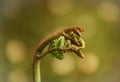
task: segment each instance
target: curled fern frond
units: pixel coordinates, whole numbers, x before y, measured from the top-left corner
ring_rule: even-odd
[[[37,79],[35,75],[36,75],[36,71],[35,71],[38,60],[44,57],[45,55],[50,54],[57,58],[57,59],[61,59],[60,60],[64,58],[64,53],[69,52],[73,52],[79,56],[79,57],[84,58],[85,56],[82,51],[85,47],[85,42],[83,38],[82,37],[81,31],[82,33],[84,30],[84,29],[78,26],[73,26],[75,27],[67,28],[63,29],[51,34],[47,37],[41,41],[36,49],[34,54],[33,67],[33,78],[34,82],[38,82],[40,81],[35,79]],[[45,47],[46,48],[47,46],[47,50],[43,55],[42,52]]]

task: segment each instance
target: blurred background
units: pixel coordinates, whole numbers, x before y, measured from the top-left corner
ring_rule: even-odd
[[[77,25],[82,27],[86,30],[84,31],[83,36],[86,42],[86,47],[84,51],[86,56],[83,60],[72,53],[65,54],[65,58],[61,61],[54,58],[50,56],[47,56],[41,60],[41,66],[42,82],[120,82],[120,58],[120,32],[119,34],[120,28],[120,0],[0,0],[0,82],[32,82],[32,65],[34,49],[35,49],[38,42],[42,40],[47,35],[60,29]]]

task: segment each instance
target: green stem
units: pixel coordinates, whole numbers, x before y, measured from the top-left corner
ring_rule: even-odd
[[[36,77],[35,78],[36,82],[41,82],[41,78],[40,67],[40,60],[39,60],[36,62],[37,66],[36,64],[36,69],[34,69],[36,73],[35,72],[36,76],[35,74]]]
[[[33,82],[41,82],[41,78],[40,67],[40,60],[39,60],[35,58],[33,62]]]

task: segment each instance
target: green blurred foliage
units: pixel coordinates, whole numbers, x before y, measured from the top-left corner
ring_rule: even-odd
[[[120,66],[119,62],[120,54],[120,43],[119,45],[120,40],[119,36],[120,24],[119,22],[120,18],[120,5],[119,7],[120,1],[118,0],[101,0],[103,1],[95,0],[0,0],[0,82],[32,82],[32,63],[34,50],[38,42],[41,41],[44,37],[53,32],[54,32],[59,29],[77,25],[82,27],[85,28],[85,32],[83,34],[85,40],[87,45],[86,44],[85,54],[88,55],[92,54],[95,56],[89,56],[92,58],[89,60],[85,59],[85,64],[80,66],[82,66],[83,67],[78,67],[78,60],[82,62],[82,59],[78,59],[77,56],[70,55],[73,59],[75,65],[70,64],[76,68],[70,73],[66,75],[62,74],[62,75],[54,71],[54,65],[50,65],[54,62],[52,57],[48,56],[42,59],[41,62],[41,66],[42,82],[119,82],[120,70],[119,72]],[[90,67],[87,65],[93,60],[92,64],[90,63]],[[64,68],[64,65],[61,67]],[[59,71],[57,69],[57,68],[55,70]]]

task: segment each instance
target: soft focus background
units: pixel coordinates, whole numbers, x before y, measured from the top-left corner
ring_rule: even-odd
[[[52,56],[47,56],[41,60],[41,64],[42,82],[120,82],[120,42],[120,4],[120,0],[0,0],[0,82],[32,82],[32,63],[34,50],[39,41],[41,41],[44,37],[53,32],[59,29],[77,25],[85,28],[85,32],[83,34],[87,45],[85,50],[86,58],[84,59],[79,58],[75,55],[71,53],[65,54],[65,58],[61,61],[51,57]]]

